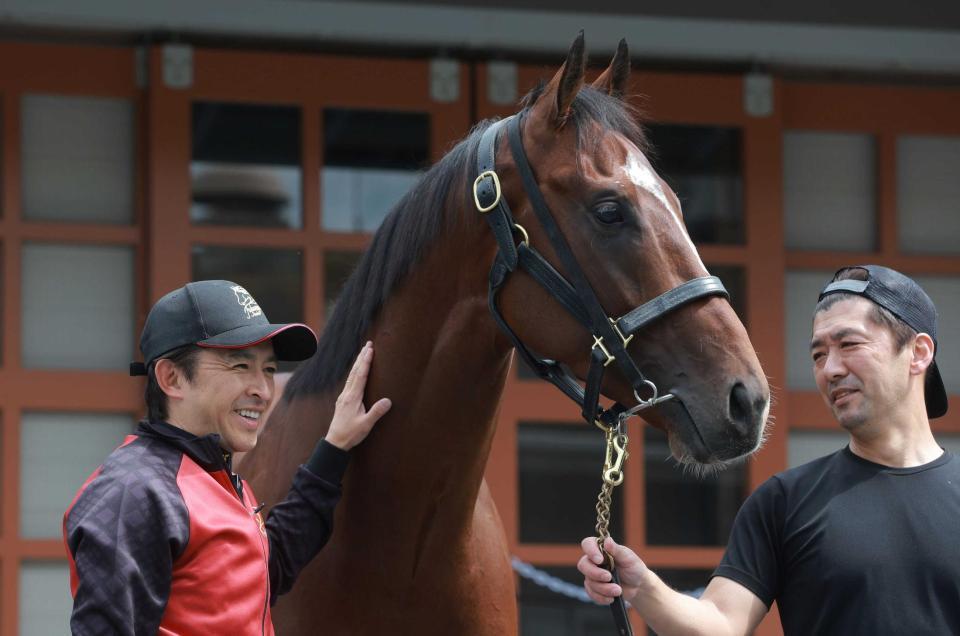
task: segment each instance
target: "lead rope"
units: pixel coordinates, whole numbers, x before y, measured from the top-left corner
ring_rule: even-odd
[[[628,438],[624,431],[625,417],[620,417],[616,426],[604,427],[606,442],[605,460],[602,475],[603,481],[596,506],[597,519],[595,528],[597,532],[597,544],[615,583],[621,585],[613,557],[604,549],[604,543],[609,534],[613,490],[624,481],[624,464],[629,455],[627,451]],[[614,599],[611,609],[619,636],[634,636],[628,617],[622,594]]]

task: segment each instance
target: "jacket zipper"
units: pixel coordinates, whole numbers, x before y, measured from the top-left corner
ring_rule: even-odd
[[[257,531],[264,559],[266,578],[266,586],[263,610],[261,622],[261,635],[265,636],[265,622],[269,604],[270,589],[269,570],[269,565],[266,550],[263,543],[263,534],[260,529],[260,525],[256,518],[256,513],[254,516],[254,522],[257,526]]]
[[[269,605],[270,588],[269,571],[269,564],[266,549],[264,545],[264,535],[256,516],[263,505],[255,508],[248,507],[242,490],[240,477],[232,473],[229,469],[224,469],[228,476],[228,480],[233,485],[239,501],[243,507],[250,515],[257,529],[257,534],[263,557],[265,568],[266,587],[262,614],[261,619],[261,636],[265,636],[265,628],[266,616]]]

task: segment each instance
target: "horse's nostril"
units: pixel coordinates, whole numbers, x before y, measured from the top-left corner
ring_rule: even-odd
[[[749,434],[753,418],[750,399],[747,389],[741,382],[736,382],[733,387],[730,394],[729,405],[729,409],[730,419],[740,432],[745,434]]]

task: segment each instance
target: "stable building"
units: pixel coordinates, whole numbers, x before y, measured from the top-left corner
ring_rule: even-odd
[[[143,381],[126,375],[147,310],[164,293],[193,279],[227,278],[247,287],[274,322],[303,321],[321,330],[345,281],[385,215],[425,169],[482,119],[512,114],[523,94],[554,73],[577,31],[584,28],[596,75],[625,36],[634,62],[630,91],[656,151],[650,160],[682,200],[687,228],[709,270],[721,278],[749,332],[774,391],[773,424],[766,445],[753,459],[703,480],[673,465],[663,433],[632,419],[625,485],[616,491],[611,532],[635,549],[672,587],[693,591],[705,585],[723,550],[735,513],[746,496],[769,476],[846,444],[815,389],[808,349],[812,311],[818,290],[838,266],[868,262],[891,266],[913,276],[932,296],[942,315],[938,362],[954,407],[932,425],[942,446],[960,450],[960,101],[960,6],[949,2],[922,15],[905,6],[769,6],[761,14],[705,3],[634,3],[606,0],[583,7],[569,0],[476,2],[249,0],[140,3],[9,0],[0,14],[0,581],[0,635],[64,633],[70,606],[68,567],[61,535],[61,517],[77,488],[142,417]],[[516,362],[508,382],[486,475],[515,557],[538,571],[517,567],[522,634],[569,636],[610,631],[608,612],[538,585],[548,575],[578,585],[579,539],[591,532],[603,450],[602,434],[583,423],[574,404]],[[757,634],[779,633],[777,612],[771,612]]]

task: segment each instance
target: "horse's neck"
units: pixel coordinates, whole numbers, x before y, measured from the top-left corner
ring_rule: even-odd
[[[510,361],[509,345],[493,323],[486,304],[486,269],[493,256],[493,241],[485,248],[476,236],[455,236],[441,242],[393,294],[382,310],[369,336],[374,341],[375,359],[365,394],[370,401],[389,396],[393,408],[374,428],[368,439],[352,451],[351,466],[345,478],[345,506],[381,512],[402,504],[404,517],[429,508],[436,514],[437,498],[445,500],[443,514],[462,519],[471,514],[492,441],[497,410]],[[325,394],[298,398],[280,404],[256,447],[243,462],[242,470],[257,488],[258,495],[272,503],[283,497],[290,482],[280,475],[291,475],[325,431],[333,412],[336,391]],[[350,517],[367,516],[359,509]]]
[[[495,427],[496,414],[509,365],[509,350],[489,315],[484,288],[485,272],[467,273],[477,281],[462,282],[441,269],[456,261],[456,255],[434,254],[387,305],[374,327],[375,369],[366,394],[371,398],[386,396],[394,402],[391,412],[357,452],[354,463],[358,471],[383,484],[383,496],[395,496],[401,491],[408,512],[417,505],[410,499],[422,498],[425,505],[431,505],[441,493],[471,510],[481,482]]]

